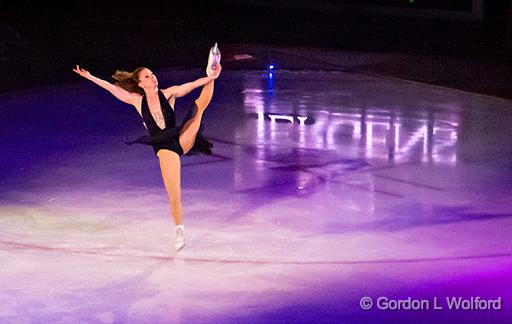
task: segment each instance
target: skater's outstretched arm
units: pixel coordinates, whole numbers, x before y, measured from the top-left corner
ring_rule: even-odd
[[[136,93],[132,93],[118,86],[94,76],[88,71],[76,65],[76,67],[72,70],[81,76],[89,80],[108,91],[115,97],[121,101],[131,105],[136,105],[136,102],[140,101],[141,95]]]
[[[206,76],[208,77],[203,77],[191,82],[186,83],[182,85],[172,86],[163,90],[162,91],[167,98],[173,97],[177,98],[182,97],[188,94],[194,90],[205,85],[211,81],[214,80],[214,76]]]

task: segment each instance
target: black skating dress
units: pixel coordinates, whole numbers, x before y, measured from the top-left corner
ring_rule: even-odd
[[[193,115],[197,107],[188,113],[180,127],[176,127],[176,117],[173,109],[170,105],[164,94],[158,89],[160,105],[165,122],[165,128],[162,130],[155,121],[149,109],[146,96],[143,95],[142,100],[141,111],[143,120],[149,133],[149,136],[142,136],[133,141],[125,142],[129,145],[137,143],[141,144],[152,145],[155,153],[162,149],[170,150],[175,152],[180,156],[184,154],[183,150],[179,142],[179,137],[180,131],[183,126]],[[196,137],[195,142],[192,148],[186,155],[190,155],[196,153],[201,153],[209,155],[212,153],[211,149],[214,145],[202,136],[203,126],[201,122],[201,126]]]

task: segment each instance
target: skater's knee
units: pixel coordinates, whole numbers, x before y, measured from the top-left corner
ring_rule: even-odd
[[[195,102],[196,109],[194,118],[198,113],[202,113],[207,107],[209,105],[210,101],[209,99],[201,98],[196,99]]]

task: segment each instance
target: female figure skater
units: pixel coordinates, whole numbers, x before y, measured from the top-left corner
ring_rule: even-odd
[[[222,69],[220,63],[210,61],[206,70],[207,76],[185,84],[170,87],[160,90],[156,76],[148,68],[142,67],[138,68],[132,72],[118,71],[112,77],[117,81],[113,84],[94,76],[88,71],[77,66],[73,71],[110,92],[114,96],[121,101],[133,106],[141,116],[150,135],[142,137],[126,144],[138,143],[152,145],[156,155],[159,159],[162,178],[169,197],[171,213],[176,226],[176,236],[174,246],[177,252],[184,247],[185,243],[182,213],[180,179],[180,155],[195,151],[211,155],[210,149],[212,145],[202,137],[200,133],[201,120],[204,112],[211,100],[214,88],[214,80],[219,76]],[[176,127],[176,120],[173,106],[175,99],[186,95],[198,87],[203,87],[199,96],[195,101],[195,111],[184,122],[180,128]]]

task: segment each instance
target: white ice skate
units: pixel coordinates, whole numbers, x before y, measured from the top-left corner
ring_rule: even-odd
[[[179,251],[185,246],[184,227],[183,225],[177,225],[176,228],[176,234],[174,246],[174,247],[177,253]]]
[[[215,44],[210,50],[207,68],[206,69],[206,74],[209,76],[213,75],[214,71],[215,70],[218,63],[220,62],[221,58],[221,54],[217,44],[216,42]]]

